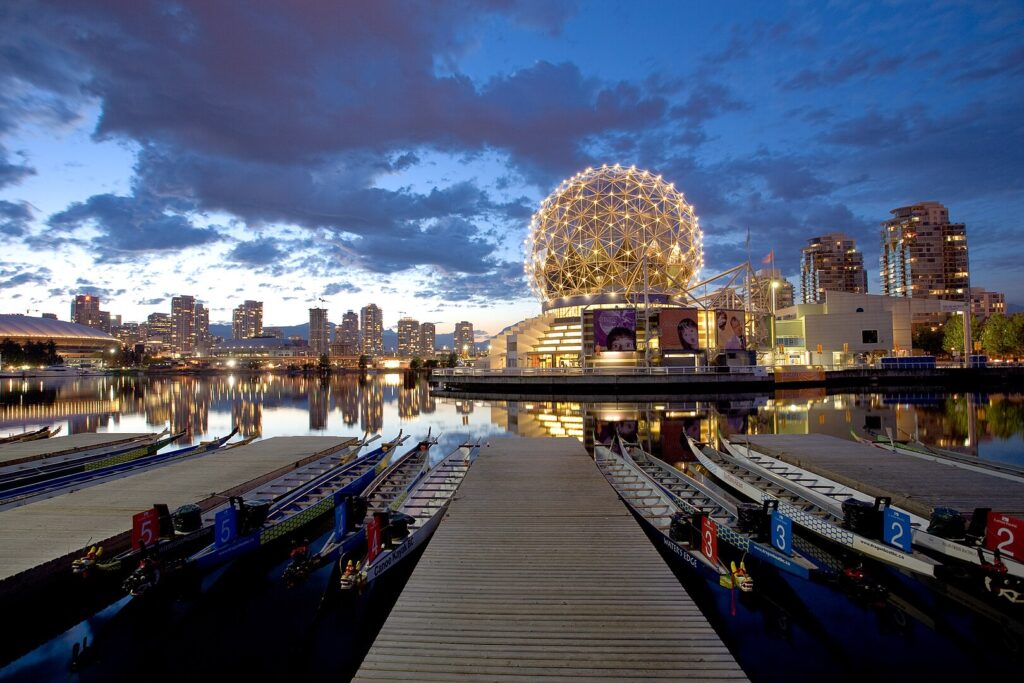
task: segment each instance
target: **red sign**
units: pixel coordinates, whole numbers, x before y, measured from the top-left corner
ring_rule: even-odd
[[[702,517],[701,528],[701,552],[714,564],[718,564],[717,541],[717,525],[707,516]]]
[[[155,544],[159,537],[159,514],[155,508],[150,509],[133,515],[133,521],[131,545],[133,550],[139,550],[143,545],[149,547]]]
[[[367,564],[372,563],[379,553],[381,544],[381,530],[379,522],[375,517],[368,522],[366,530],[367,536]]]
[[[985,543],[986,548],[993,551],[997,550],[1004,556],[1018,560],[1024,560],[1024,520],[1000,513],[990,512],[987,521]]]

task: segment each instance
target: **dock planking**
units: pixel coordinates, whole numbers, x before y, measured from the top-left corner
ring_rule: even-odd
[[[737,435],[731,439],[739,445],[748,442],[756,450],[824,476],[873,496],[891,496],[894,504],[924,517],[929,517],[935,507],[951,507],[967,514],[979,507],[987,507],[999,512],[1015,515],[1024,514],[1024,483],[930,461],[827,435],[808,434],[804,435]]]
[[[132,515],[159,503],[166,503],[172,510],[181,505],[233,494],[233,489],[247,488],[262,482],[272,473],[283,474],[296,463],[328,455],[354,443],[352,438],[304,436],[273,438],[230,450],[216,451],[196,460],[187,460],[5,511],[0,512],[0,582],[17,574],[64,557],[89,545],[119,536],[130,530]]]
[[[742,670],[576,439],[498,439],[481,451],[354,680],[532,681],[629,680],[746,680]]]
[[[21,443],[0,444],[0,465],[6,465],[69,454],[90,449],[124,444],[132,440],[151,435],[146,433],[84,433],[66,436],[60,436]]]

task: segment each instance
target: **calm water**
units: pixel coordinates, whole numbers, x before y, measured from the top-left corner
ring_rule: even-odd
[[[402,429],[418,438],[430,430],[441,437],[439,456],[469,437],[578,436],[589,448],[616,430],[636,433],[651,451],[670,461],[686,459],[684,434],[707,438],[716,431],[759,433],[824,433],[847,439],[852,429],[919,435],[920,440],[983,458],[1024,464],[1024,395],[905,394],[794,392],[772,396],[740,396],[725,400],[622,403],[480,401],[430,397],[428,385],[393,373],[359,379],[356,375],[316,378],[261,376],[209,377],[102,377],[55,381],[3,381],[0,385],[0,436],[44,425],[63,425],[67,432],[146,432],[167,428],[188,433],[177,446],[228,433],[234,425],[246,436],[383,434],[386,439]],[[326,677],[344,680],[354,671],[402,588],[407,572],[353,605],[321,607],[318,595],[284,591],[277,580],[281,566],[235,568],[227,579],[216,575],[190,597],[140,612],[118,603],[0,671],[0,678],[107,680],[135,674],[168,679],[236,670],[308,680]],[[865,598],[836,586],[823,586],[767,577],[752,595],[735,596],[681,574],[680,579],[701,605],[752,679],[762,681],[822,676],[850,680],[886,673],[885,678],[927,675],[968,680],[1018,671],[1024,647],[1024,624],[1003,622],[990,606],[964,595],[942,595],[896,573],[884,572],[878,578],[889,588],[885,598]],[[97,661],[77,674],[67,672],[70,645],[87,634],[96,645]]]

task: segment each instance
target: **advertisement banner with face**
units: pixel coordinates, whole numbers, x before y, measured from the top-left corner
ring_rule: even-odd
[[[636,351],[636,309],[603,309],[594,312],[593,317],[595,345],[603,351]]]
[[[660,346],[663,351],[675,352],[679,351],[688,352],[700,352],[698,318],[698,311],[694,309],[663,309],[660,315]]]
[[[715,315],[715,322],[717,345],[720,350],[742,350],[746,348],[745,320],[745,313],[741,310],[716,310]]]

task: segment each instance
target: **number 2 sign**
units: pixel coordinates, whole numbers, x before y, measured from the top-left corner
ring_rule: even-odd
[[[1000,513],[990,512],[988,516],[985,540],[985,547],[990,550],[998,550],[1002,555],[1019,560],[1024,559],[1024,520]]]
[[[159,514],[155,508],[150,509],[133,515],[133,520],[131,544],[133,550],[138,550],[144,546],[148,547],[153,545],[159,538]]]
[[[912,529],[909,515],[886,506],[883,515],[883,539],[885,543],[898,548],[908,553],[912,552]]]

